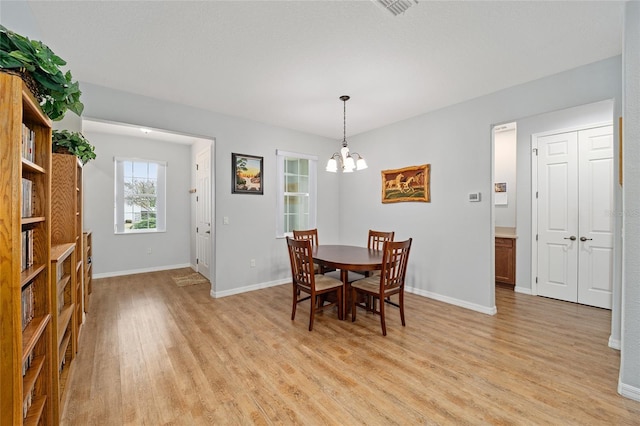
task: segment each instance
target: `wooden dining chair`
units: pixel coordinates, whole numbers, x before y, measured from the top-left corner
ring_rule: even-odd
[[[368,249],[374,250],[378,250],[378,251],[383,249],[383,245],[385,241],[393,241],[394,239],[395,232],[391,231],[389,232],[381,231],[369,230],[368,235],[368,241],[367,245]],[[379,270],[375,271],[369,271],[365,273],[365,276],[379,275],[380,271]]]
[[[351,304],[352,322],[356,321],[356,307],[360,307],[375,314],[380,315],[381,319],[382,334],[386,337],[385,308],[385,299],[395,294],[399,294],[399,307],[402,326],[405,326],[404,303],[404,295],[405,279],[408,261],[412,240],[410,237],[408,240],[397,242],[388,241],[383,244],[383,252],[382,269],[380,275],[365,278],[351,283]],[[358,295],[364,295],[365,302],[358,302]],[[367,302],[370,296],[374,301],[373,305]],[[376,300],[380,301],[378,310]]]
[[[367,248],[375,250],[383,250],[383,245],[385,241],[393,241],[395,232],[391,231],[392,232],[377,231],[373,230],[369,230],[368,235],[368,241]]]
[[[313,246],[318,246],[318,232],[316,227],[315,229],[301,230],[293,230],[293,238],[297,240],[310,240]]]
[[[342,302],[344,295],[344,286],[342,281],[319,274],[315,274],[313,268],[312,246],[309,239],[298,240],[286,237],[291,266],[293,289],[293,299],[291,320],[295,320],[296,309],[298,304],[306,300],[310,299],[310,310],[309,331],[312,331],[314,319],[316,311],[327,309],[337,305],[339,319],[343,319],[343,313]],[[320,297],[333,292],[336,292],[336,301],[325,305],[324,298]],[[309,294],[307,296],[299,297],[303,293]]]
[[[311,241],[313,247],[319,244],[317,227],[313,229],[305,230],[293,230],[293,235],[294,239],[299,240],[307,240]],[[335,269],[330,269],[317,264],[315,264],[314,269],[315,273],[319,273],[323,274],[327,272],[335,271]]]

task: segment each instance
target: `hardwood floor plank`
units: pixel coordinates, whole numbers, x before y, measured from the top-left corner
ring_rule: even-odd
[[[407,326],[402,328],[397,308],[388,307],[386,338],[381,335],[379,317],[359,310],[356,322],[338,320],[336,309],[317,314],[313,332],[308,331],[309,304],[300,304],[295,321],[290,320],[291,289],[289,284],[218,299],[209,297],[210,285],[176,286],[171,278],[178,270],[94,280],[90,311],[81,336],[80,349],[69,383],[63,425],[192,425],[237,424],[257,425],[410,424],[522,424],[579,425],[640,424],[640,404],[617,395],[619,352],[607,347],[611,320],[611,311],[520,294],[499,286],[496,290],[497,315],[490,316],[411,294],[406,295]]]

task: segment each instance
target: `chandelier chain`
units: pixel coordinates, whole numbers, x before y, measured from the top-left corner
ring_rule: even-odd
[[[343,143],[346,143],[346,100],[348,99],[344,99],[343,102]]]

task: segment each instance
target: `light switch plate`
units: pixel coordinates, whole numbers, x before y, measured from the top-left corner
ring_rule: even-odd
[[[468,196],[468,200],[471,202],[477,202],[481,201],[481,193],[479,192],[475,192],[473,193],[469,193]]]

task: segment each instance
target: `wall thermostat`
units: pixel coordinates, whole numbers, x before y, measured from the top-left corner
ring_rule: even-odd
[[[475,192],[473,193],[469,193],[468,196],[468,200],[471,202],[477,202],[481,201],[481,193],[479,192]]]

